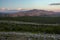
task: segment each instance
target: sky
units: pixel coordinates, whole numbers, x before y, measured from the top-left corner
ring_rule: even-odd
[[[49,5],[52,3],[60,3],[60,0],[0,0],[0,10],[4,10],[9,9],[7,10],[14,9],[18,10],[25,9],[38,9],[51,10],[56,11],[60,11],[60,5]]]

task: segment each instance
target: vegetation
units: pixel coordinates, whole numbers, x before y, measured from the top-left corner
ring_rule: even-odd
[[[52,24],[57,24],[55,23],[60,24],[60,17],[40,17],[36,16],[38,17],[32,16],[28,17],[30,16],[24,16],[22,17],[0,17],[0,20],[11,20],[18,21],[31,22],[39,23]]]
[[[53,33],[60,34],[60,25],[56,26],[48,25],[38,25],[26,24],[17,24],[5,23],[0,23],[0,31],[12,31],[25,32],[32,32],[39,33],[37,32],[44,33]],[[22,16],[24,17],[0,17],[0,20],[10,20],[17,21],[30,22],[41,23],[44,24],[42,23],[49,24],[60,24],[60,17],[34,17],[30,16],[32,17]]]
[[[23,32],[28,32],[39,33],[37,32],[44,33],[51,33],[60,34],[60,25],[56,26],[43,25],[35,25],[27,24],[29,25],[25,24],[17,24],[5,23],[0,23],[0,31],[10,31]]]

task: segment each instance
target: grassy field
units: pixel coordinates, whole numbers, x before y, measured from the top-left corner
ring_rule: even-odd
[[[31,22],[39,23],[52,24],[60,24],[60,17],[38,17],[34,16],[32,17],[26,16],[22,16],[24,17],[0,17],[0,20],[11,20],[18,21]]]
[[[51,33],[60,34],[60,25],[56,26],[50,25],[38,25],[26,24],[16,24],[4,23],[0,23],[0,31],[13,31],[24,32],[28,32],[39,33],[37,32],[44,33]],[[0,20],[10,20],[17,21],[30,22],[38,23],[45,24],[60,24],[60,17],[32,17],[24,16],[22,17],[0,17]]]
[[[29,25],[25,24],[17,24],[5,23],[0,23],[0,31],[9,31],[22,32],[26,32],[39,33],[51,33],[60,34],[60,25],[56,26],[43,25],[33,25],[27,24]]]

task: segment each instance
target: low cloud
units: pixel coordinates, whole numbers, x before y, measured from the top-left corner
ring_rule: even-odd
[[[0,10],[6,10],[6,8],[0,8]]]
[[[23,8],[18,8],[14,9],[10,8],[0,8],[0,11],[12,10],[29,10],[31,9]]]
[[[22,8],[18,8],[15,10],[22,10]]]
[[[49,5],[60,5],[60,3],[52,3]]]
[[[10,10],[12,9],[6,8],[0,8],[1,11]]]
[[[8,8],[0,8],[1,11],[12,10],[21,10],[21,8],[14,9]]]

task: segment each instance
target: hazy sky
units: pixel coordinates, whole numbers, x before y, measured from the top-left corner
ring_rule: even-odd
[[[60,10],[60,5],[57,5],[53,6],[55,5],[52,6],[48,4],[55,3],[60,3],[60,0],[0,0],[0,10],[2,7],[2,9],[6,8],[11,9],[40,9],[53,10]]]

